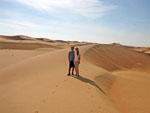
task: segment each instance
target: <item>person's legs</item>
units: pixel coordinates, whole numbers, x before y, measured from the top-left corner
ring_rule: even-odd
[[[72,67],[72,75],[74,75],[74,67]]]
[[[77,66],[75,61],[75,72],[77,76]]]
[[[77,70],[77,74],[79,77],[79,65],[78,63]]]
[[[77,62],[75,62],[75,71],[77,76],[79,76],[79,63]]]
[[[70,75],[70,72],[71,68],[69,66],[68,75]]]
[[[71,70],[69,66],[68,76],[69,74],[70,76],[70,70]]]
[[[74,61],[70,61],[69,66],[69,70],[68,75],[70,75],[70,70],[72,73],[73,76],[74,74],[74,70],[75,66]]]
[[[70,67],[69,74],[71,70],[72,74],[73,76],[74,74],[74,61],[70,61]]]
[[[69,66],[68,73],[68,77],[70,75],[71,67],[71,63],[69,61]]]
[[[78,77],[79,75],[79,65],[77,64],[76,69],[76,73]]]
[[[75,71],[77,76],[77,67],[75,65]]]
[[[72,75],[74,75],[75,64],[73,60],[72,65]]]

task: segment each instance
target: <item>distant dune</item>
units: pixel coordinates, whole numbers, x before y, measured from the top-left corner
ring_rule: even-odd
[[[38,43],[34,43],[30,42],[32,43],[28,42],[20,42],[22,43],[14,42],[0,42],[0,49],[21,49],[28,50],[32,49],[45,48],[60,48],[58,47],[53,45],[40,43],[36,42]]]
[[[36,40],[34,38],[27,36],[22,35],[10,36],[0,35],[0,38],[10,40]]]
[[[57,49],[62,48],[61,46],[53,44],[54,43],[50,43],[51,41],[45,38],[40,38],[38,39],[27,36],[20,35],[14,36],[6,36],[0,35],[0,49],[21,49],[28,50],[42,48],[55,48]]]
[[[47,38],[35,38],[27,36],[21,35],[12,36],[8,36],[0,35],[0,49],[25,49],[23,50],[30,49],[46,48],[56,48],[60,49],[61,48],[65,48],[71,45],[76,45],[81,46],[89,43],[84,42],[72,41],[54,40],[51,40]]]
[[[139,53],[128,48],[124,46],[110,45],[95,45],[94,47],[88,50],[85,54],[86,59],[91,62],[109,71],[124,70],[138,68],[148,68],[149,70],[150,64],[150,57],[142,53]]]
[[[150,92],[149,88],[150,84],[150,56],[144,52],[138,52],[139,48],[124,46],[116,43],[112,44],[97,44],[84,42],[70,41],[55,40],[51,40],[44,38],[39,39],[23,36],[0,36],[0,106],[0,111],[3,113],[149,113],[150,111],[149,107],[150,103]],[[80,66],[81,76],[77,78],[72,76],[69,77],[66,75],[68,70],[68,52],[71,45],[79,46],[81,53],[81,62]]]
[[[150,48],[148,47],[133,47],[132,49],[138,52],[143,53],[150,55]]]

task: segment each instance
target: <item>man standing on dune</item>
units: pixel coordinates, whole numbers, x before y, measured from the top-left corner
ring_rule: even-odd
[[[69,69],[68,76],[70,76],[70,72],[72,68],[72,75],[74,75],[74,66],[75,68],[74,63],[75,53],[73,45],[71,48],[71,52],[70,50],[68,54],[69,65]]]

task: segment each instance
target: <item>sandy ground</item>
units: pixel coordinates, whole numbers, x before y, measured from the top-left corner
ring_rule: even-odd
[[[150,56],[144,54],[136,52],[125,47],[112,45],[97,45],[93,44],[81,46],[79,47],[81,51],[81,62],[80,69],[81,75],[79,78],[71,76],[67,77],[68,65],[67,54],[70,48],[66,45],[61,48],[54,47],[58,44],[55,43],[55,46],[53,45],[43,49],[40,48],[34,49],[0,49],[0,111],[3,113],[149,113],[150,111],[149,107],[150,103],[150,71],[149,73],[150,65]]]

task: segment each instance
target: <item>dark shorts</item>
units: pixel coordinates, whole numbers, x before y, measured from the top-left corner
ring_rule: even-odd
[[[75,67],[74,62],[75,61],[70,61],[69,63],[69,67],[72,68],[73,67],[74,68]]]

